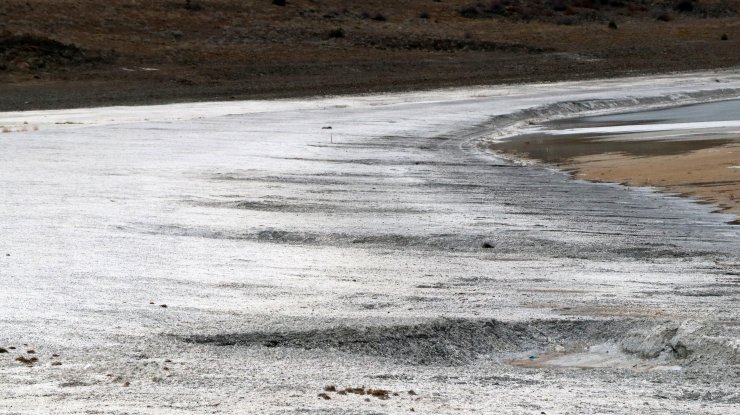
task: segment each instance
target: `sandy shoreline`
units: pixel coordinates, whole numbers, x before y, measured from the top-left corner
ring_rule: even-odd
[[[714,121],[734,118],[736,101],[721,101],[717,103],[679,106],[673,108],[595,117],[576,118],[544,123],[545,127],[528,126],[521,135],[494,142],[491,146],[492,150],[551,164],[572,174],[575,178],[598,182],[619,183],[632,186],[653,187],[664,192],[678,194],[718,206],[719,211],[740,215],[740,134],[736,133],[735,121]],[[661,117],[670,117],[672,112],[676,112],[670,120],[675,124],[658,123]],[[705,106],[707,114],[701,111]]]
[[[576,178],[596,181],[617,182],[635,186],[653,186],[670,193],[676,193],[706,201],[719,206],[722,211],[740,216],[740,168],[736,167],[740,161],[740,144],[736,143],[678,155],[638,157],[627,155],[610,153],[596,156],[578,157],[561,167],[573,173]]]
[[[618,183],[630,186],[651,187],[663,192],[677,194],[718,206],[718,211],[740,216],[740,173],[737,167],[740,157],[739,144],[729,144],[677,155],[651,156],[637,156],[621,153],[605,152],[597,155],[581,156],[556,164],[557,168],[572,174],[574,178],[595,182]],[[538,160],[523,152],[508,150],[509,155],[519,158]],[[499,155],[500,150],[497,145],[492,148]],[[729,221],[734,224],[740,224],[739,219]]]

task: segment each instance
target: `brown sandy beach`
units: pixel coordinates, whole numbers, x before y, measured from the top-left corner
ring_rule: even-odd
[[[691,197],[719,206],[719,210],[736,215],[740,214],[740,137],[735,131],[724,131],[720,128],[713,129],[653,132],[648,131],[629,134],[578,134],[579,129],[569,130],[574,134],[552,135],[545,130],[544,134],[530,133],[491,144],[493,150],[549,163],[573,174],[575,178],[600,182],[621,183],[626,185],[655,187],[663,191]],[[723,102],[620,115],[607,116],[615,126],[655,122],[673,111],[677,111],[670,122],[697,122],[718,116],[714,111],[722,108]],[[559,128],[604,126],[604,119],[584,118],[544,123],[550,127]],[[723,111],[727,113],[718,117],[733,117],[737,101],[728,101]]]
[[[717,205],[724,211],[740,216],[740,143],[740,139],[735,139],[732,144],[708,148],[675,155],[664,155],[640,157],[622,153],[607,153],[599,155],[577,157],[564,164],[564,168],[572,172],[576,178],[596,181],[617,182],[637,186],[654,186],[672,193],[677,193],[696,198]]]

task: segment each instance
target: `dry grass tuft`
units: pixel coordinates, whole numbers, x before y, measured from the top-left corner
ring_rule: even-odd
[[[22,363],[31,365],[32,364],[38,361],[38,358],[34,357],[30,358],[22,357],[24,356],[20,356],[15,359],[15,360]]]

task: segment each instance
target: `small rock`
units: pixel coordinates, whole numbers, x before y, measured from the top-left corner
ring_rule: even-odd
[[[56,361],[58,362],[53,362],[52,361],[51,366],[61,366],[62,364],[63,363]]]
[[[331,398],[328,394],[324,393],[319,393],[318,396],[323,399],[326,400],[330,400]]]
[[[387,399],[388,397],[389,391],[381,389],[368,389],[367,394],[383,399]]]
[[[8,350],[4,348],[0,348],[0,354],[5,353],[9,353],[9,351]]]
[[[324,391],[327,392],[335,392],[337,391],[336,386],[332,385],[328,385],[324,387]]]
[[[25,353],[30,354],[34,354],[36,353],[35,350],[27,350],[27,352]]]
[[[126,381],[127,382],[124,382],[122,386],[124,387],[128,387],[130,386],[130,382]]]
[[[14,359],[17,361],[26,364],[32,364],[38,361],[38,358],[34,357],[30,358],[31,359],[21,356]]]
[[[414,390],[410,390],[409,389],[408,394],[414,396],[418,394],[414,391]]]
[[[161,304],[160,307],[162,308],[166,308],[169,307],[165,304]]]

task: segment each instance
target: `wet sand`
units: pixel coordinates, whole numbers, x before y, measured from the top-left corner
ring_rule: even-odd
[[[656,186],[670,192],[697,198],[719,206],[722,210],[740,216],[740,139],[730,144],[707,148],[674,155],[635,156],[628,153],[609,153],[577,157],[565,164],[565,168],[573,172],[576,178],[597,181],[618,182],[636,186]]]
[[[493,149],[557,165],[561,169],[571,172],[576,178],[593,181],[619,183],[635,186],[656,187],[664,191],[688,196],[716,205],[724,212],[740,215],[740,135],[733,127],[701,128],[702,123],[727,121],[737,117],[738,100],[718,103],[702,104],[663,110],[561,121],[546,123],[543,131],[523,135],[491,145]],[[659,130],[656,123],[700,123],[695,127],[676,130]],[[601,133],[581,133],[581,131],[605,131]],[[558,131],[573,132],[559,135]],[[638,131],[642,129],[656,131]]]

